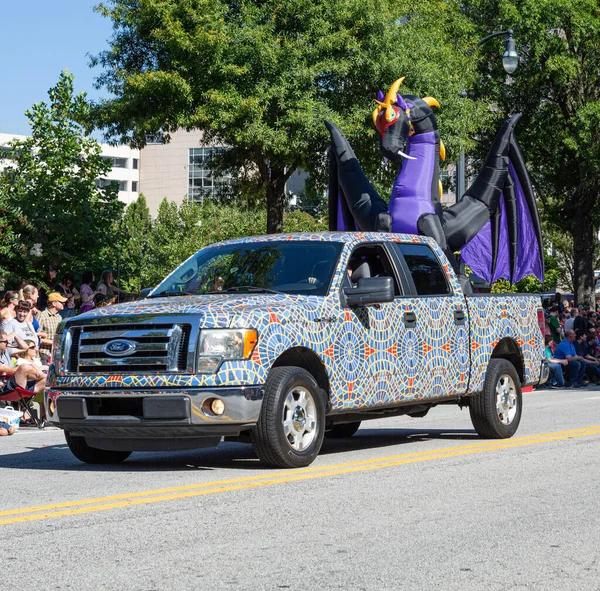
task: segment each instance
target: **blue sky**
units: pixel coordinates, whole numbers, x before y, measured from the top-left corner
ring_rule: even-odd
[[[28,134],[30,129],[23,112],[36,102],[47,101],[47,90],[55,85],[62,70],[67,69],[75,75],[76,92],[85,91],[93,98],[103,94],[93,88],[93,81],[100,71],[88,67],[89,54],[93,55],[106,48],[112,31],[110,21],[92,10],[99,1],[83,0],[15,0],[4,2],[1,11],[2,25],[1,29],[2,49],[0,53],[0,73],[2,82],[0,93],[0,133],[13,133]]]

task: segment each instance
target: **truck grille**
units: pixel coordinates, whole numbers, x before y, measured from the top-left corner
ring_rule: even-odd
[[[162,324],[118,325],[86,326],[72,329],[72,344],[69,356],[69,370],[84,373],[126,373],[153,372],[151,373],[185,371],[187,366],[187,356],[191,327],[187,324]],[[119,352],[120,347],[125,352]]]

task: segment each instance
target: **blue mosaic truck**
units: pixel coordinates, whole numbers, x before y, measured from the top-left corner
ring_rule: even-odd
[[[465,295],[443,253],[432,239],[402,234],[329,232],[252,237],[210,245],[189,258],[141,301],[96,309],[64,322],[56,336],[45,401],[49,422],[63,429],[71,451],[83,462],[108,463],[124,461],[133,451],[176,450],[216,446],[224,438],[250,442],[259,458],[269,465],[288,468],[307,466],[317,457],[324,437],[350,437],[366,419],[403,415],[421,417],[438,404],[468,406],[475,430],[483,438],[510,438],[518,428],[522,411],[522,387],[543,383],[549,374],[543,352],[543,316],[538,295]]]

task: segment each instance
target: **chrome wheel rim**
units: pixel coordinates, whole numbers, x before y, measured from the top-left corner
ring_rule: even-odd
[[[498,419],[505,425],[511,424],[517,413],[518,408],[517,389],[512,377],[507,374],[502,374],[499,378],[496,385],[496,404]]]
[[[287,443],[295,451],[303,451],[307,449],[315,439],[317,434],[317,409],[312,395],[306,388],[298,386],[292,389],[287,395],[284,403],[283,412],[283,428]]]

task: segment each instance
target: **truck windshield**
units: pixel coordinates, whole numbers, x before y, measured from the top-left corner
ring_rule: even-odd
[[[225,292],[236,293],[252,293],[269,292],[323,296],[327,293],[342,249],[343,243],[314,241],[283,241],[243,243],[209,247],[201,250],[186,261],[157,286],[150,297],[158,297]]]

